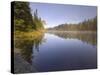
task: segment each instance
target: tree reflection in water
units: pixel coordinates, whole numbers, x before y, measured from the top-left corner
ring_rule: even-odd
[[[36,49],[38,53],[39,51],[39,45],[41,45],[44,41],[45,43],[45,39],[43,39],[44,35],[44,34],[45,33],[41,34],[42,35],[36,38],[31,37],[33,38],[31,39],[25,39],[24,41],[24,38],[20,39],[17,39],[15,43],[15,48],[19,48],[20,49],[20,53],[24,60],[28,61],[31,65],[33,61],[32,60],[35,56],[34,57],[34,52]],[[79,33],[75,32],[70,32],[72,33],[68,32],[48,32],[62,38],[67,39],[77,39],[83,41],[81,42],[85,42],[92,45],[96,45],[97,43],[97,33],[91,32],[87,33],[89,32],[86,33],[78,32]]]
[[[92,45],[96,45],[97,43],[97,33],[95,32],[73,32],[75,31],[70,32],[66,32],[60,31],[62,32],[58,31],[59,32],[55,31],[57,32],[54,31],[50,31],[52,32],[48,32],[62,38],[67,39],[77,39],[83,41],[81,42],[85,42]]]
[[[20,39],[17,39],[15,43],[15,48],[16,48],[20,49],[20,53],[23,59],[30,63],[31,65],[32,63],[32,58],[34,58],[33,54],[34,54],[33,50],[34,52],[33,48],[34,49],[38,51],[39,51],[39,45],[42,44],[43,40],[44,33],[39,36],[40,37],[34,38],[33,37],[30,39],[26,39],[26,37],[24,41],[24,38]]]

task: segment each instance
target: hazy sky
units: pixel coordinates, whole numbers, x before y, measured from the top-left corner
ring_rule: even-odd
[[[97,8],[94,6],[84,6],[74,5],[70,5],[56,4],[52,4],[38,3],[30,3],[30,5],[32,12],[31,12],[33,16],[34,11],[37,9],[38,11],[38,15],[43,19],[41,20],[45,20],[47,24],[47,25],[44,26],[47,27],[52,27],[56,26],[60,24],[69,23],[77,23],[85,20],[88,19],[95,17],[97,14]]]

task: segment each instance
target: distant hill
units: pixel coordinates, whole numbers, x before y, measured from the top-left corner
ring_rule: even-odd
[[[66,31],[96,31],[97,29],[97,15],[95,18],[86,20],[77,24],[61,24],[52,28],[48,28],[47,30],[53,30]]]

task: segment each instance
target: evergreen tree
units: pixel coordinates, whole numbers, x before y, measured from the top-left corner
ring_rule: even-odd
[[[31,9],[29,7],[29,3],[27,2],[21,2],[17,1],[15,2],[14,3],[14,22],[15,30],[28,31],[30,30],[28,29],[35,29],[35,28],[32,18]]]

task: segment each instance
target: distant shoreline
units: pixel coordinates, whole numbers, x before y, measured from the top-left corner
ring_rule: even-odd
[[[60,30],[62,31],[58,30],[47,30],[47,32],[56,32],[60,33],[58,32],[65,33],[63,32],[72,33],[97,33],[97,31],[64,31]]]

